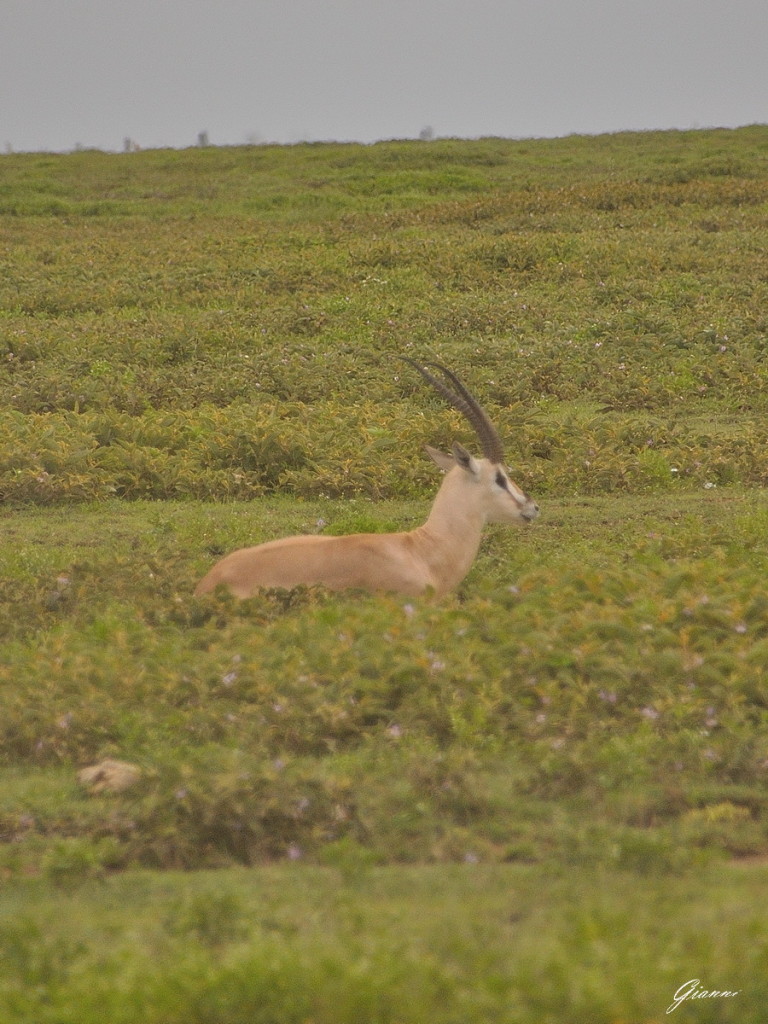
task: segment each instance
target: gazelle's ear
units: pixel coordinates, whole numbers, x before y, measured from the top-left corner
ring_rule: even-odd
[[[479,466],[477,462],[464,447],[457,443],[453,443],[453,455],[456,463],[473,476],[477,476],[479,472]]]
[[[477,461],[460,444],[455,443],[451,454],[440,451],[429,446],[425,446],[426,451],[432,459],[440,468],[446,472],[458,465],[466,471],[473,475],[477,475],[479,469]]]
[[[456,462],[453,454],[446,453],[436,449],[428,445],[425,445],[426,452],[439,468],[447,472],[455,466]]]

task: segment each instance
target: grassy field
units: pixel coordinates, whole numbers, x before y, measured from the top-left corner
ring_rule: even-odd
[[[762,908],[768,873],[768,512],[763,489],[768,478],[768,128],[554,140],[313,145],[131,154],[7,155],[0,158],[0,496],[0,1014],[19,1023],[422,1024],[658,1022],[686,980],[738,996],[686,1001],[671,1019],[764,1024],[768,990],[768,921]],[[440,480],[421,446],[473,445],[470,429],[395,358],[400,354],[444,360],[465,378],[501,428],[515,479],[541,503],[541,517],[530,530],[489,529],[478,560],[457,594],[440,601],[302,590],[243,601],[190,597],[196,581],[225,550],[294,532],[351,532],[416,526]],[[121,793],[96,792],[78,782],[78,771],[110,757],[137,766],[139,781]]]

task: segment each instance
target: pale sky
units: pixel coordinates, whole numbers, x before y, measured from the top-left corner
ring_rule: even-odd
[[[413,138],[429,126],[436,136],[552,136],[632,130],[726,126],[768,122],[768,0],[129,0],[0,0],[0,149],[65,151],[81,146],[120,151],[127,136],[145,148],[194,146],[199,132],[207,132],[212,144]]]

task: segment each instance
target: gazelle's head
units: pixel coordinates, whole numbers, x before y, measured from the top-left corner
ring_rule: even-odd
[[[505,468],[503,447],[498,433],[486,413],[474,397],[455,375],[441,364],[430,362],[425,364],[441,372],[451,383],[450,387],[414,360],[404,357],[452,406],[462,413],[474,428],[482,447],[484,458],[476,459],[459,444],[455,443],[450,455],[427,446],[428,455],[445,471],[461,470],[466,485],[478,488],[477,495],[481,498],[486,521],[511,524],[525,524],[535,520],[539,511],[538,505],[513,482]]]

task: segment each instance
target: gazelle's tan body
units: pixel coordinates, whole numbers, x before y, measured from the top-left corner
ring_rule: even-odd
[[[427,567],[415,553],[417,545],[410,533],[386,535],[366,534],[339,537],[311,536],[289,537],[233,552],[217,563],[197,587],[196,595],[204,594],[222,583],[238,598],[248,598],[261,588],[290,588],[302,585],[321,585],[336,590],[342,589],[391,590],[411,594],[420,593],[428,587],[431,576]]]
[[[476,460],[457,444],[453,456],[428,448],[430,456],[447,472],[425,524],[409,532],[386,534],[360,534],[348,536],[294,536],[235,551],[221,559],[199,583],[194,593],[202,595],[223,584],[238,598],[248,598],[262,588],[290,588],[300,585],[322,585],[332,589],[360,589],[418,595],[431,590],[440,595],[454,588],[464,578],[474,561],[486,522],[523,524],[535,519],[539,508],[511,481],[500,466],[485,459]]]

